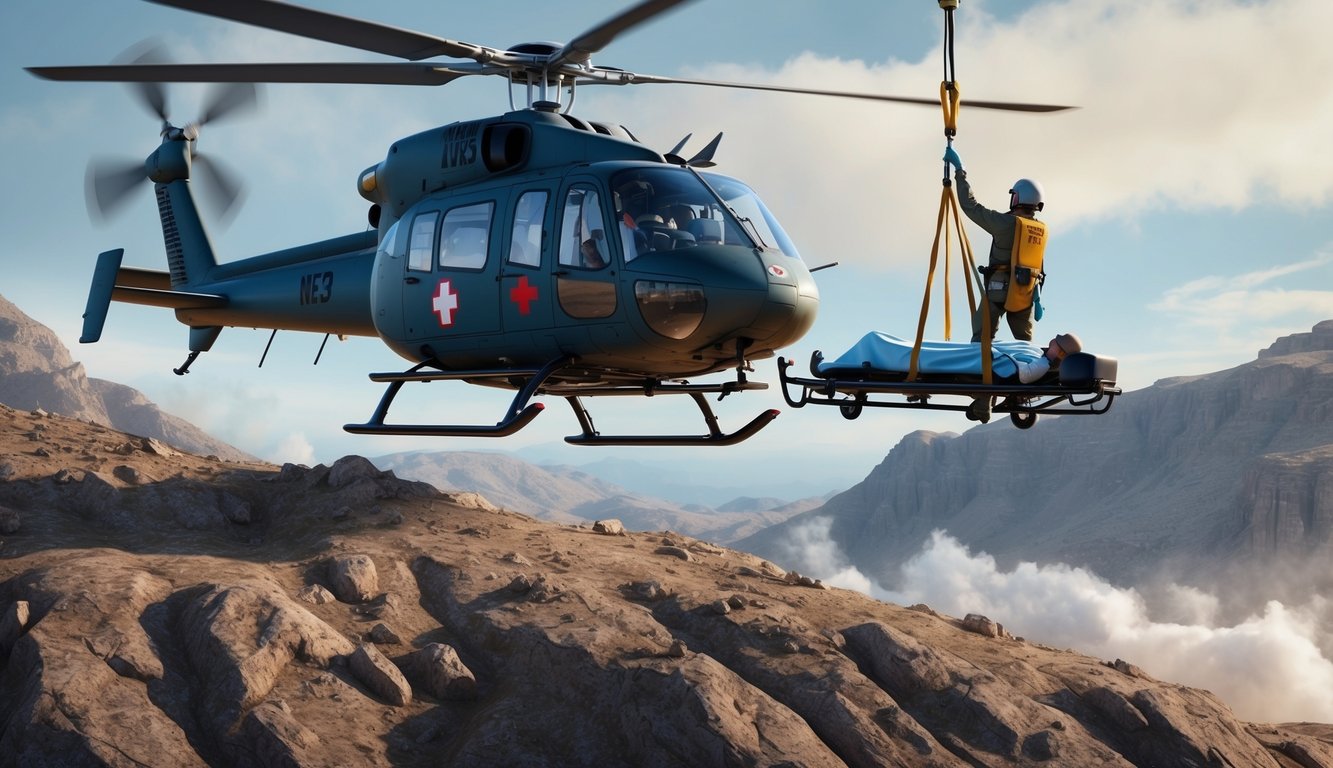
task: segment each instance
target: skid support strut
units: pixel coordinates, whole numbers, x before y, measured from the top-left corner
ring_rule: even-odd
[[[540,369],[506,369],[475,371],[421,372],[428,362],[423,362],[403,373],[376,373],[370,375],[371,380],[389,384],[370,420],[366,424],[344,424],[345,431],[358,434],[433,436],[503,437],[513,434],[531,422],[545,408],[542,404],[528,402],[556,371],[566,367],[573,361],[569,358],[563,357],[552,360]],[[527,381],[518,391],[503,418],[493,425],[386,424],[385,420],[393,401],[405,383],[450,380],[509,380],[526,377]]]

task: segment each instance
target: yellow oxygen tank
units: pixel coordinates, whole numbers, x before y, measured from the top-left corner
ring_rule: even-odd
[[[1016,226],[1010,264],[1010,278],[1004,307],[1006,311],[1013,312],[1025,310],[1033,304],[1035,290],[1042,276],[1046,231],[1045,223],[1032,219],[1016,217]]]

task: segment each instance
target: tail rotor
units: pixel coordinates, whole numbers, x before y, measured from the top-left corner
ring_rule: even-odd
[[[171,124],[168,92],[162,84],[154,82],[134,82],[131,87],[140,103],[161,121],[162,142],[189,141],[191,165],[200,171],[196,177],[204,191],[203,200],[217,219],[225,225],[235,213],[244,194],[240,177],[215,158],[203,155],[198,150],[198,140],[205,125],[224,121],[257,109],[259,99],[257,86],[252,83],[219,83],[209,94],[199,119],[180,127]],[[85,178],[85,195],[90,217],[96,222],[104,222],[125,204],[136,186],[150,177],[146,162],[99,158],[90,161]],[[169,64],[170,60],[158,45],[145,43],[131,49],[118,58],[118,63],[139,64]]]

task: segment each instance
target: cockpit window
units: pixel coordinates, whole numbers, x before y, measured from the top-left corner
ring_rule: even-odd
[[[777,223],[751,189],[730,178],[710,174],[705,177],[707,184],[686,168],[658,168],[623,170],[611,177],[611,183],[627,261],[645,253],[709,244],[739,245],[749,247],[757,244],[782,250],[789,255],[796,256],[796,251]],[[752,227],[748,234],[742,227]]]
[[[785,254],[794,258],[800,258],[797,250],[777,220],[760,199],[747,185],[732,178],[712,173],[702,174],[708,183],[728,205],[731,211],[746,225],[752,227],[765,246],[778,248]]]
[[[611,182],[626,262],[646,253],[665,251],[704,244],[753,245],[734,218],[727,214],[715,196],[689,171],[678,168],[637,168],[618,172],[612,177]]]

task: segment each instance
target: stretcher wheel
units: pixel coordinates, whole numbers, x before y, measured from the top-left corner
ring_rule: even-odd
[[[1037,422],[1038,414],[1034,412],[1026,412],[1014,411],[1010,413],[1010,419],[1015,426],[1020,429],[1029,429]]]
[[[845,419],[854,420],[860,416],[863,410],[862,402],[858,400],[840,405],[839,408],[840,412]]]

